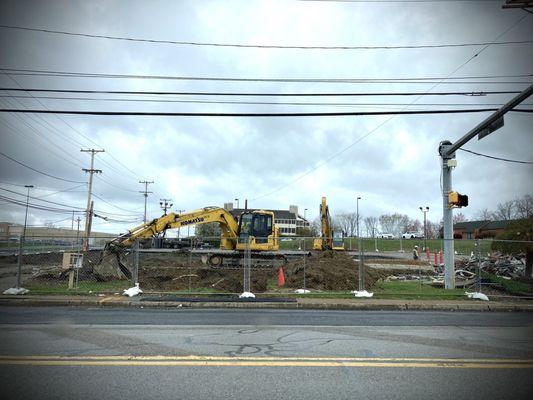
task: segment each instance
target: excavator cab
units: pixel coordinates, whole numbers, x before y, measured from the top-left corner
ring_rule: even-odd
[[[268,238],[273,235],[273,217],[271,213],[253,212],[246,212],[241,215],[239,221],[239,243],[247,243],[251,235],[255,239],[255,243],[259,244],[268,243]]]
[[[238,237],[237,250],[246,250],[246,243],[250,243],[252,250],[278,250],[277,235],[276,229],[274,223],[274,214],[269,211],[259,210],[261,211],[251,211],[242,213],[239,219],[238,230]]]
[[[344,233],[341,231],[336,230],[334,231],[333,232],[332,249],[335,250],[344,250]]]

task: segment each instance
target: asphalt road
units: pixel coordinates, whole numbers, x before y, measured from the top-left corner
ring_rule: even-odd
[[[533,388],[533,315],[525,313],[393,312],[266,310],[189,310],[44,308],[0,307],[0,374],[3,398],[32,398],[121,399],[125,398],[200,399],[236,398],[251,399],[345,399],[413,399],[430,397],[434,399],[510,399],[531,398]]]

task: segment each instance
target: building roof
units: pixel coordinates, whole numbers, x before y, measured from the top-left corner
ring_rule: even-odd
[[[459,230],[463,230],[467,233],[473,233],[476,229],[480,229],[481,228],[488,223],[492,222],[488,220],[483,220],[481,221],[471,221],[459,222],[454,224],[453,228]]]
[[[298,218],[303,220],[304,218],[300,216],[290,212],[291,211],[285,210],[278,210],[256,209],[252,209],[250,208],[246,210],[244,209],[235,209],[228,211],[235,217],[239,216],[242,213],[246,211],[254,211],[261,210],[270,211],[274,213],[275,217],[275,219],[294,219]]]
[[[511,222],[513,222],[513,220],[501,220],[499,221],[490,221],[489,223],[482,227],[482,229],[487,230],[502,229],[506,229]]]
[[[499,220],[497,221],[483,220],[481,221],[471,221],[461,222],[454,224],[454,229],[463,230],[467,233],[472,233],[476,230],[480,229],[485,230],[506,229],[511,222],[514,222],[511,220]]]

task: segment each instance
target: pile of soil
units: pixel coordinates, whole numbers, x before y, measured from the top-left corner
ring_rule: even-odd
[[[160,267],[149,267],[143,266],[139,271],[139,280],[143,289],[163,291],[184,290],[189,289],[189,283],[192,290],[199,289],[211,289],[222,292],[243,293],[243,271],[240,269],[219,269],[203,266],[200,268],[196,267],[186,268]],[[259,292],[263,292],[267,290],[267,284],[268,280],[273,278],[277,272],[272,270],[252,270],[251,275],[251,285],[252,291]]]
[[[352,290],[357,288],[359,276],[359,270],[357,262],[344,252],[326,251],[314,253],[305,259],[306,288],[320,290],[333,290],[337,291]],[[285,284],[289,287],[299,288],[303,286],[304,267],[303,259],[289,263],[285,268],[286,274]],[[365,289],[370,289],[378,279],[386,277],[387,274],[370,268],[365,268],[364,282]]]

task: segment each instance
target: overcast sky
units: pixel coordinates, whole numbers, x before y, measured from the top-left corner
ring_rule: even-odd
[[[232,201],[236,198],[254,208],[286,209],[293,203],[310,218],[316,217],[321,196],[326,196],[333,214],[355,209],[355,196],[361,196],[360,209],[363,216],[397,212],[421,219],[420,206],[430,206],[429,219],[438,222],[442,217],[438,147],[440,140],[457,140],[491,113],[381,116],[259,118],[245,117],[181,117],[0,114],[0,149],[7,155],[45,173],[73,181],[86,181],[82,167],[89,167],[89,154],[80,152],[81,147],[106,149],[95,157],[95,167],[104,171],[94,182],[95,209],[128,223],[119,224],[96,219],[92,230],[118,232],[135,225],[134,220],[142,219],[143,201],[139,179],[151,179],[148,218],[160,216],[159,198],[171,198],[175,209],[188,210]],[[0,24],[92,34],[164,40],[244,44],[312,46],[391,46],[533,40],[533,17],[520,10],[503,10],[499,1],[431,2],[222,1],[1,1]],[[220,47],[130,42],[0,28],[0,68],[119,74],[249,78],[432,78],[533,74],[533,44],[491,45],[473,58],[485,46],[386,50],[320,50]],[[323,112],[470,108],[488,103],[503,104],[514,95],[422,97],[192,97],[196,100],[270,102],[365,103],[361,105],[274,105],[138,102],[8,98],[4,96],[29,94],[3,91],[0,108],[210,112]],[[532,78],[501,78],[494,81],[519,82],[502,84],[456,83],[391,84],[383,83],[235,82],[138,79],[75,78],[12,75],[0,74],[1,87],[71,89],[188,91],[277,93],[524,90]],[[469,195],[471,206],[460,211],[472,218],[478,210],[533,192],[533,166],[491,160],[463,152],[457,152],[458,166],[453,174],[453,189]],[[23,194],[26,188],[9,184],[33,184],[32,196],[74,207],[85,208],[86,186],[40,175],[0,155],[0,187]],[[473,140],[464,147],[488,155],[533,162],[532,114],[508,113],[503,128],[481,141]],[[70,226],[69,214],[29,210],[29,225],[58,221],[57,226]],[[22,222],[25,208],[0,201],[0,221]],[[112,98],[112,95],[76,95],[72,97]],[[19,195],[2,190],[1,195],[24,200]],[[191,100],[183,96],[169,96],[174,100]],[[66,208],[33,200],[35,204]],[[371,103],[401,104],[396,106],[366,104]],[[154,95],[135,98],[162,99]],[[419,105],[442,102],[442,106]],[[33,95],[63,96],[57,93]]]

